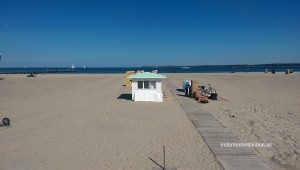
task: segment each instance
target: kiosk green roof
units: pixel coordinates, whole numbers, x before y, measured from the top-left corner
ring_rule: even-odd
[[[143,72],[145,73],[140,73],[132,75],[127,78],[129,78],[138,79],[136,78],[145,79],[145,78],[152,79],[161,79],[166,78],[166,76],[159,74],[152,73],[148,72]]]

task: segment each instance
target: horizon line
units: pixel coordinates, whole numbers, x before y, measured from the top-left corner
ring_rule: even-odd
[[[153,65],[135,66],[92,66],[90,67],[85,65],[79,66],[77,68],[75,64],[75,69],[78,68],[82,68],[85,66],[85,68],[134,68],[153,67],[192,67],[211,66],[260,66],[285,65],[299,65],[300,67],[300,63],[267,63],[263,64],[214,64],[196,65]],[[33,68],[71,68],[71,66],[29,66],[31,67],[23,66],[25,67],[17,66],[6,66],[4,67],[0,67],[1,68],[26,68],[24,69]]]

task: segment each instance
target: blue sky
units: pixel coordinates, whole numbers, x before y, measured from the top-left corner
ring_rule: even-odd
[[[300,62],[300,0],[197,0],[193,1],[161,0],[134,0],[80,1],[73,0],[65,1],[61,0],[25,1],[8,1],[0,0],[0,52],[2,56],[0,67],[47,66],[45,67],[66,66],[72,65],[92,67],[99,66],[116,66],[171,65],[242,64],[285,63]]]

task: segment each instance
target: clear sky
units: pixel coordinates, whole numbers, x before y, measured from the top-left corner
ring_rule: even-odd
[[[109,0],[105,1],[49,0],[26,1],[0,0],[0,52],[2,56],[0,67],[19,67],[44,66],[48,67],[76,65],[74,66],[116,66],[172,65],[241,64],[286,63],[296,62],[300,64],[300,0],[200,0],[190,1],[184,0],[180,1],[174,0]]]

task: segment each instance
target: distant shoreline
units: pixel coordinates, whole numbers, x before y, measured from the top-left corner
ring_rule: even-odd
[[[294,63],[296,64],[274,64],[252,65],[223,65],[201,66],[157,66],[153,67],[149,66],[145,67],[102,67],[76,67],[73,69],[69,67],[37,67],[15,68],[0,68],[0,74],[31,74],[29,73],[38,74],[60,74],[64,73],[73,74],[116,74],[120,73],[122,74],[129,70],[133,71],[142,70],[150,72],[153,70],[158,70],[159,73],[235,73],[242,72],[246,73],[255,72],[262,72],[275,70],[275,72],[285,72],[286,69],[291,69],[295,72],[300,72],[300,64]]]
[[[273,63],[269,64],[233,64],[215,65],[160,65],[132,66],[94,66],[88,67],[87,65],[87,68],[122,68],[126,69],[131,68],[173,68],[190,67],[194,68],[199,67],[300,67],[300,63]],[[70,68],[72,67],[64,66],[48,66],[50,67],[44,66],[34,66],[30,67],[26,67],[25,69],[36,68],[43,68],[47,69],[56,68],[60,68],[67,69],[65,68]],[[23,67],[17,66],[19,67],[0,67],[0,69],[24,69],[24,67]],[[84,68],[84,65],[80,66],[77,65],[76,69],[77,68]]]
[[[258,67],[262,66],[267,67],[288,67],[286,66],[295,67],[300,67],[300,63],[275,63],[271,64],[236,64],[220,65],[177,65],[155,66],[142,66],[142,68],[153,67],[161,68],[168,67],[176,68],[179,67],[194,67],[192,68],[199,67],[225,67],[229,66],[242,67]]]

